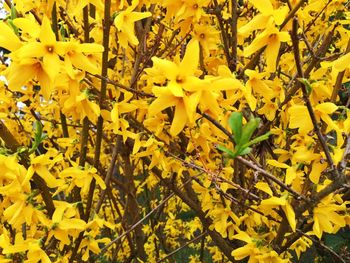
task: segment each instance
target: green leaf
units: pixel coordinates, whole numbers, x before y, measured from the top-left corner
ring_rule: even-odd
[[[247,143],[248,144],[243,145],[244,149],[246,147],[248,147],[259,142],[263,141],[268,139],[271,134],[271,132],[269,132],[265,133],[265,134],[255,138]]]
[[[36,121],[35,124],[35,128],[34,141],[33,141],[31,149],[30,148],[29,153],[31,153],[35,152],[35,151],[42,142],[43,141],[48,137],[44,134],[43,133],[42,125],[40,121]]]
[[[234,137],[233,138],[236,144],[239,144],[241,138],[242,132],[242,113],[240,112],[233,112],[229,118],[228,123],[229,121],[229,125],[234,135]]]
[[[238,152],[237,156],[238,155],[245,155],[250,153],[252,149],[253,148],[247,147],[242,147]]]
[[[14,24],[12,19],[8,19],[7,21],[10,26],[11,26],[14,31],[14,32],[18,37],[19,35],[19,33],[18,29]]]
[[[237,156],[237,152],[233,152],[225,147],[221,145],[217,145],[217,148],[221,151],[225,152],[230,158],[235,158]]]
[[[255,130],[256,130],[260,122],[260,119],[258,118],[251,118],[247,124],[243,127],[240,142],[239,144],[242,146],[248,143]]]
[[[312,89],[312,87],[308,80],[304,78],[298,78],[298,81],[302,83],[305,87],[307,92],[307,96],[308,95],[311,93]]]
[[[11,11],[10,9],[11,18],[12,20],[16,18],[17,18],[17,13],[14,5],[12,3],[11,5]]]

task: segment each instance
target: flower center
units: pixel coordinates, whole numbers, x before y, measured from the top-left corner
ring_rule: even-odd
[[[54,47],[50,45],[51,46],[46,46],[46,50],[50,53],[53,53],[54,51]]]
[[[184,80],[182,77],[178,76],[176,78],[176,83],[181,84],[185,81]]]

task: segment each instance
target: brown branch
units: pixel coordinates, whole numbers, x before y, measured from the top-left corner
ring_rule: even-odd
[[[109,40],[111,22],[110,12],[111,6],[111,0],[106,0],[105,3],[103,23],[103,43],[104,51],[102,55],[102,69],[101,76],[105,77],[101,79],[101,89],[99,99],[99,107],[102,108],[106,97],[107,83],[106,79],[107,75],[108,67]],[[94,156],[93,165],[97,170],[99,163],[100,158],[103,132],[103,118],[100,114],[97,121],[97,128],[96,126],[97,131],[95,145],[95,149]],[[90,185],[84,218],[85,221],[87,222],[89,218],[93,199],[93,196],[97,180],[93,179]]]
[[[330,101],[334,103],[335,103],[339,90],[341,90],[343,78],[345,74],[345,70],[343,71],[338,73],[336,80],[336,82],[334,88],[332,92],[331,99]],[[344,55],[348,54],[350,51],[350,39],[349,39]]]
[[[231,52],[231,56],[232,56],[230,60],[231,62],[229,66],[230,70],[232,71],[236,71],[237,66],[238,62],[237,55],[237,38],[238,34],[237,29],[237,23],[239,14],[238,11],[238,0],[231,0],[231,8],[232,6],[231,15],[231,37],[232,41]]]
[[[92,74],[87,72],[88,74],[100,79],[103,81],[106,81],[106,83],[111,84],[115,86],[125,90],[136,94],[142,96],[146,97],[155,98],[155,96],[153,94],[147,93],[130,88],[115,81],[111,80],[106,76],[102,76],[97,74]]]
[[[240,161],[242,163],[258,172],[269,179],[274,182],[282,188],[289,192],[290,193],[298,200],[303,200],[307,203],[309,203],[309,200],[305,197],[288,186],[273,175],[256,165],[240,156],[237,156],[236,159]]]
[[[102,57],[102,71],[101,75],[105,77],[107,76],[108,64],[109,40],[109,35],[111,23],[110,14],[111,0],[106,0],[104,10],[103,38],[104,51]],[[103,117],[99,115],[97,123],[97,133],[96,137],[94,157],[93,162],[93,166],[97,169],[99,168],[101,148],[103,133]],[[85,213],[83,216],[84,221],[88,222],[90,215],[93,199],[94,192],[96,185],[96,180],[92,179],[89,190],[87,200]],[[74,248],[71,256],[68,262],[72,263],[75,259],[81,242],[85,233],[81,232],[76,240]],[[106,96],[107,83],[105,79],[102,79],[101,84],[101,90],[99,100],[99,107],[101,108]],[[88,9],[84,12],[85,14],[85,23],[88,23]],[[86,32],[84,37],[88,37]],[[84,7],[87,9],[89,7]]]
[[[120,143],[121,139],[120,136],[118,136],[117,141],[114,146],[113,149],[112,158],[104,181],[106,186],[108,186],[111,180],[113,173],[115,165],[115,163],[117,159],[118,152],[120,148]],[[96,204],[95,212],[97,215],[104,201],[107,189],[105,189],[101,191],[99,200],[97,206]]]

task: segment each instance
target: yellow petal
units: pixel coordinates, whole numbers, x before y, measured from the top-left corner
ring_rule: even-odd
[[[155,57],[152,58],[153,63],[153,67],[154,67],[160,70],[167,78],[171,80],[176,81],[176,79],[179,74],[179,69],[177,65],[173,62],[169,61],[165,59],[162,59]]]
[[[270,1],[271,0],[263,0],[265,1],[257,0],[249,0],[255,8],[259,10],[264,16],[268,16],[272,14],[273,10],[273,7]]]
[[[61,184],[59,180],[58,180],[48,171],[46,167],[42,165],[37,165],[39,166],[35,167],[35,170],[40,177],[42,177],[47,184],[49,188],[54,188],[60,185]]]
[[[43,67],[45,71],[49,77],[53,83],[60,69],[61,62],[58,55],[56,54],[48,54],[43,57]]]
[[[28,18],[24,18],[20,17],[22,18],[17,18],[13,20],[13,22],[16,26],[22,30],[22,33],[26,33],[30,35],[31,37],[36,38],[38,37],[38,33],[40,32],[40,25],[33,20],[27,19]]]
[[[72,219],[65,219],[60,221],[59,226],[62,230],[67,230],[71,229],[78,230],[84,230],[86,225],[86,224],[83,220],[74,218]]]
[[[260,190],[266,193],[271,196],[273,196],[273,193],[270,187],[267,183],[263,182],[259,182],[257,183],[256,183],[255,187]]]
[[[287,202],[285,206],[282,207],[283,211],[284,211],[288,221],[294,233],[296,229],[296,226],[295,213],[294,211],[290,204]]]
[[[288,110],[289,116],[290,114],[289,127],[292,128],[299,128],[300,133],[306,133],[314,129],[311,119],[307,110],[306,106],[300,105],[292,105]]]
[[[93,176],[95,179],[97,184],[99,185],[102,190],[105,190],[106,188],[106,186],[104,182],[100,176],[96,174],[93,175]]]
[[[78,48],[79,52],[88,53],[102,53],[104,51],[104,47],[102,45],[93,43],[81,43]]]
[[[185,54],[180,64],[180,73],[179,71],[180,76],[190,76],[194,74],[197,69],[199,61],[199,42],[196,40],[191,40],[188,45],[187,45]]]
[[[149,115],[154,115],[169,107],[176,105],[177,101],[176,97],[172,96],[162,96],[153,101],[151,105],[149,106],[148,111]]]
[[[277,25],[281,25],[285,19],[288,13],[288,11],[289,11],[287,6],[283,6],[278,9],[273,11],[273,17],[276,24]]]
[[[272,198],[262,200],[261,205],[266,205],[279,206],[279,205],[283,206],[285,205],[287,201],[284,199],[276,197],[272,196],[274,197],[270,197]]]
[[[245,232],[241,231],[243,232],[240,232],[232,237],[235,239],[237,239],[243,241],[247,243],[251,243],[252,241],[251,237]]]
[[[279,162],[275,160],[271,159],[269,159],[268,161],[267,159],[267,164],[280,168],[285,168],[285,169],[290,167],[289,165],[282,163]]]
[[[41,29],[39,37],[40,41],[46,45],[54,45],[56,41],[56,38],[54,33],[53,33],[49,19],[45,16],[43,17]]]
[[[349,67],[350,63],[350,53],[349,53],[345,55],[344,55],[333,62],[333,64],[334,68],[338,71],[343,71],[347,68]]]
[[[250,256],[253,248],[250,244],[249,244],[242,247],[236,249],[231,252],[231,255],[237,260],[241,260],[248,256]]]
[[[192,124],[194,121],[194,119],[196,111],[197,106],[201,97],[201,92],[195,92],[189,96],[185,96],[183,99],[187,114],[188,119]]]
[[[325,102],[325,103],[318,104],[315,108],[315,110],[317,110],[323,113],[327,114],[331,114],[337,110],[338,106],[333,103],[329,102]]]
[[[133,22],[141,20],[148,17],[152,16],[152,13],[148,12],[133,12],[129,14],[128,15],[129,20]]]
[[[250,45],[244,49],[244,56],[247,57],[251,55],[257,51],[259,50],[266,45],[267,45],[268,41],[268,37],[264,32],[262,33],[256,37]]]
[[[180,133],[183,129],[185,126],[187,122],[187,114],[185,106],[183,101],[181,100],[179,100],[175,108],[175,112],[174,116],[170,129],[170,134],[174,137]]]
[[[271,41],[270,41],[266,48],[265,52],[266,56],[266,62],[267,66],[266,69],[268,72],[272,72],[276,70],[276,63],[277,57],[279,53],[280,45],[280,41],[276,39],[277,40]]]
[[[285,182],[287,185],[291,184],[293,182],[297,175],[296,171],[294,167],[288,167],[286,171]]]
[[[265,28],[269,20],[269,17],[261,14],[257,14],[257,15],[253,17],[253,19],[243,26],[238,29],[238,32],[240,35],[247,36],[254,30],[263,29]]]
[[[4,22],[2,21],[0,21],[0,33],[1,31],[0,38],[0,47],[2,47],[10,51],[14,51],[18,49],[22,46],[22,44],[20,40],[10,27]]]
[[[170,81],[167,87],[172,93],[174,96],[179,97],[183,97],[184,95],[183,89],[181,84],[178,83],[174,81]]]

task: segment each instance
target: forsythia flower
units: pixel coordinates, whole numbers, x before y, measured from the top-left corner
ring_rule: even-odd
[[[137,45],[139,42],[135,34],[134,24],[135,22],[151,16],[152,14],[149,12],[135,12],[133,11],[137,6],[139,4],[139,0],[133,0],[131,5],[124,11],[122,11],[118,13],[114,20],[115,25],[118,30],[117,35],[118,33],[118,39],[122,47],[127,48],[129,43],[133,45]]]
[[[286,42],[290,40],[290,36],[288,32],[280,32],[275,26],[270,23],[263,32],[258,35],[249,46],[244,49],[244,55],[247,57],[251,55],[260,49],[266,46],[265,53],[267,68],[266,66],[266,71],[271,72],[276,70],[276,62],[277,58],[280,48],[281,42]]]

